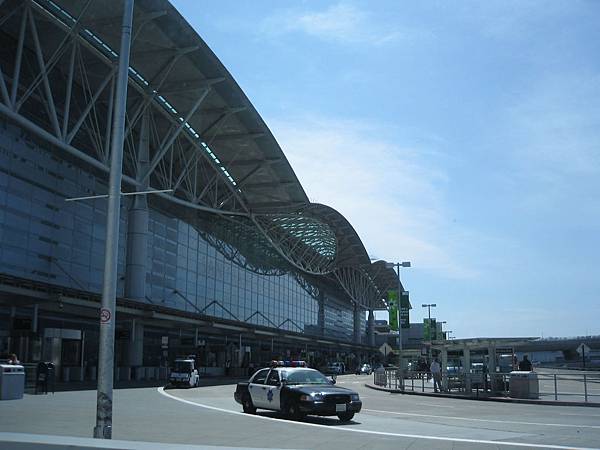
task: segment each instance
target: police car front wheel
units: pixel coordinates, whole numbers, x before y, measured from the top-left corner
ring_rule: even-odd
[[[297,403],[295,402],[290,402],[287,406],[286,412],[289,417],[295,419],[300,419],[304,417],[305,415],[306,414],[302,413]]]

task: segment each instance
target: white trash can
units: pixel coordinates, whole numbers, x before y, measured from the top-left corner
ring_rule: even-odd
[[[510,373],[509,395],[511,398],[534,399],[539,399],[539,382],[537,373],[524,371],[514,371]]]
[[[6,400],[21,399],[23,396],[25,384],[25,375],[24,366],[18,365],[2,364],[0,367],[0,400]]]

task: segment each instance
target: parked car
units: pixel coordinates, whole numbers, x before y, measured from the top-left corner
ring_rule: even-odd
[[[340,375],[344,373],[345,373],[345,367],[344,363],[338,362],[334,362],[329,364],[323,369],[324,373],[334,375]]]
[[[364,363],[366,364],[359,365],[356,372],[357,375],[361,375],[364,374],[369,375],[373,372],[372,367],[368,364]]]

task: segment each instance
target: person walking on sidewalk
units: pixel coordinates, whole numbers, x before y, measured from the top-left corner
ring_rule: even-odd
[[[519,371],[527,371],[529,372],[533,370],[531,362],[528,360],[528,356],[524,354],[523,359],[519,364]]]
[[[434,387],[434,392],[442,391],[441,382],[441,367],[436,357],[432,362],[430,366],[430,371],[432,375],[433,379]]]

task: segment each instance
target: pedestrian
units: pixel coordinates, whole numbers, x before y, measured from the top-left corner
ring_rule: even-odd
[[[442,391],[441,382],[441,367],[436,357],[432,362],[430,366],[430,371],[433,377],[434,388],[434,392]]]
[[[12,353],[9,357],[9,359],[8,364],[15,365],[21,364],[20,363],[20,361],[18,359],[16,354],[14,353]]]
[[[519,361],[519,371],[526,371],[530,372],[533,370],[531,362],[528,360],[528,356],[524,354],[523,359],[520,363]]]
[[[225,364],[225,376],[229,376],[231,363],[229,359],[228,359]]]

